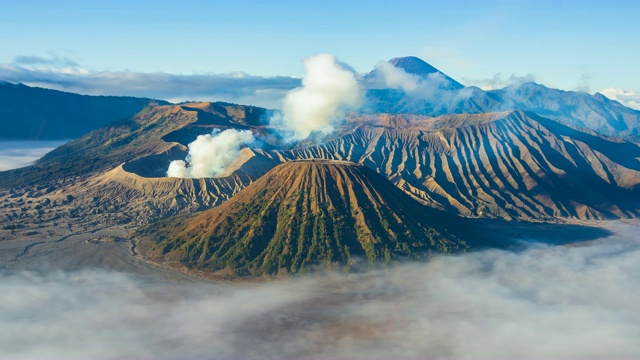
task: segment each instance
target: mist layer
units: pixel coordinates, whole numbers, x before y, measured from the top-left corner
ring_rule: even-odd
[[[638,227],[620,224],[616,230],[619,235],[576,247],[549,247],[535,244],[520,252],[491,250],[450,257],[439,257],[427,263],[406,264],[385,270],[346,275],[334,273],[304,277],[263,284],[219,284],[147,283],[129,275],[99,271],[32,273],[3,273],[0,284],[0,358],[40,358],[187,358],[455,358],[459,359],[632,358],[640,356],[640,277],[640,247],[637,239]]]

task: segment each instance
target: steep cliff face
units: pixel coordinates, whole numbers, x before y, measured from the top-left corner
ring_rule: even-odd
[[[355,257],[362,257],[373,263],[385,263],[405,257],[412,258],[426,257],[436,253],[453,253],[465,251],[468,247],[464,239],[472,230],[463,219],[423,206],[369,168],[351,163],[329,161],[293,161],[278,166],[220,206],[200,214],[167,219],[142,231],[145,238],[155,244],[148,255],[160,261],[177,261],[190,267],[212,270],[226,270],[241,275],[257,275],[301,272],[316,266],[350,266]]]

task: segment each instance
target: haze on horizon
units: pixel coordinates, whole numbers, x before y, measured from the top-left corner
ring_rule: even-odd
[[[43,140],[29,141],[14,141],[0,140],[0,171],[3,171],[18,168],[30,165],[47,153],[66,142],[65,140],[41,141]]]
[[[193,100],[223,100],[273,107],[279,103],[287,91],[297,86],[304,71],[302,59],[321,53],[331,53],[361,74],[372,70],[379,61],[399,56],[416,55],[461,83],[486,88],[499,88],[514,82],[529,80],[565,90],[600,91],[635,108],[640,102],[636,65],[640,60],[640,49],[634,45],[639,26],[634,15],[640,11],[640,3],[619,1],[615,3],[562,1],[524,2],[491,1],[481,3],[466,1],[448,3],[403,1],[395,2],[391,12],[387,2],[375,1],[363,6],[356,2],[295,3],[284,1],[264,3],[256,1],[238,3],[229,1],[197,2],[185,6],[163,1],[88,3],[73,0],[55,4],[43,1],[28,1],[5,4],[0,16],[0,32],[13,35],[2,40],[5,51],[0,57],[0,79],[68,91],[91,94],[148,96],[172,101]]]

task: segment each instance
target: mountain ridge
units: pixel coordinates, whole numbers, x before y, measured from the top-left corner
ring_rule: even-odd
[[[639,146],[590,131],[572,128],[525,111],[516,111],[470,115],[456,114],[434,118],[417,115],[353,115],[336,133],[320,144],[311,143],[285,148],[272,145],[259,149],[243,149],[239,158],[230,165],[222,179],[175,179],[168,189],[177,189],[175,200],[170,192],[153,190],[168,187],[163,182],[169,162],[186,157],[186,145],[193,137],[174,135],[188,130],[192,136],[243,122],[242,114],[250,114],[241,107],[225,106],[242,118],[207,117],[206,122],[198,122],[199,113],[177,105],[158,107],[138,116],[136,126],[108,127],[78,142],[73,142],[51,153],[34,166],[0,173],[0,185],[21,188],[32,183],[53,187],[74,196],[87,193],[66,184],[79,176],[90,184],[97,182],[100,186],[89,186],[101,200],[96,209],[107,209],[114,206],[129,214],[145,213],[148,219],[158,219],[187,210],[219,205],[278,164],[286,161],[312,158],[349,161],[363,164],[383,175],[416,199],[432,207],[472,217],[493,217],[509,219],[552,221],[556,219],[612,219],[638,216],[640,187]],[[120,172],[136,174],[136,181],[114,181],[113,186],[101,179],[99,173],[123,164]],[[259,137],[270,136],[261,125],[250,129]],[[153,196],[155,205],[147,209],[144,203],[149,196]],[[131,195],[126,199],[120,199],[124,193]]]
[[[593,95],[577,91],[567,91],[550,88],[534,82],[527,82],[508,86],[502,89],[488,91],[489,93],[497,95],[501,98],[499,107],[504,109],[516,107],[535,112],[539,115],[566,123],[594,130],[605,135],[622,137],[640,135],[640,111],[628,108],[616,101],[610,99],[599,93]]]
[[[322,144],[301,149],[264,153],[269,157],[286,159],[317,158],[344,160],[365,164],[390,179],[398,186],[433,207],[460,213],[466,216],[482,216],[524,219],[548,219],[555,218],[600,219],[638,216],[640,209],[640,158],[640,145],[572,128],[525,111],[511,111],[505,116],[492,119],[488,114],[443,116],[444,121],[459,125],[454,127],[437,125],[440,129],[426,131],[420,128],[388,129],[362,124],[350,129],[344,134]],[[471,125],[460,127],[459,117]]]
[[[625,106],[598,93],[593,95],[577,91],[565,91],[551,88],[532,82],[515,83],[504,88],[485,91],[475,86],[464,86],[417,57],[392,58],[406,73],[427,74],[441,74],[451,86],[432,88],[425,92],[414,92],[407,94],[401,89],[392,89],[374,84],[368,86],[365,105],[361,111],[368,114],[383,113],[400,114],[404,113],[420,115],[437,116],[449,114],[479,113],[514,110],[520,109],[534,112],[539,115],[571,125],[590,129],[605,135],[622,137],[632,141],[640,142],[640,111]]]
[[[225,103],[211,103],[212,113],[194,107],[193,103],[176,105],[159,105],[147,107],[130,118],[108,124],[75,140],[69,142],[48,153],[31,166],[0,172],[0,188],[6,188],[26,186],[38,183],[55,183],[66,178],[87,176],[98,172],[112,169],[123,163],[160,154],[166,154],[162,161],[184,159],[187,144],[192,141],[199,135],[209,133],[214,129],[224,129],[232,127],[240,127],[246,129],[260,127],[251,124],[260,119],[265,110],[261,108]],[[164,176],[166,171],[162,171],[155,176]],[[256,132],[264,131],[257,128]]]
[[[67,92],[5,82],[0,84],[0,135],[0,139],[43,140],[64,140],[78,138],[109,123],[125,119],[134,115],[146,107],[152,105],[165,105],[170,103],[165,101],[143,98],[120,96],[97,96],[83,95]]]

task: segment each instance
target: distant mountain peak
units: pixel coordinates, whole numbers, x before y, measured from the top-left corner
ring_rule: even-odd
[[[425,76],[434,73],[440,72],[440,71],[426,62],[419,58],[414,56],[408,56],[406,57],[397,57],[389,60],[389,62],[395,66],[404,70],[408,73],[420,76]]]
[[[464,86],[439,70],[418,57],[412,56],[408,56],[404,57],[397,57],[388,61],[396,67],[404,70],[405,72],[424,78],[432,74],[440,74],[448,80],[452,89],[459,89],[464,88]]]

